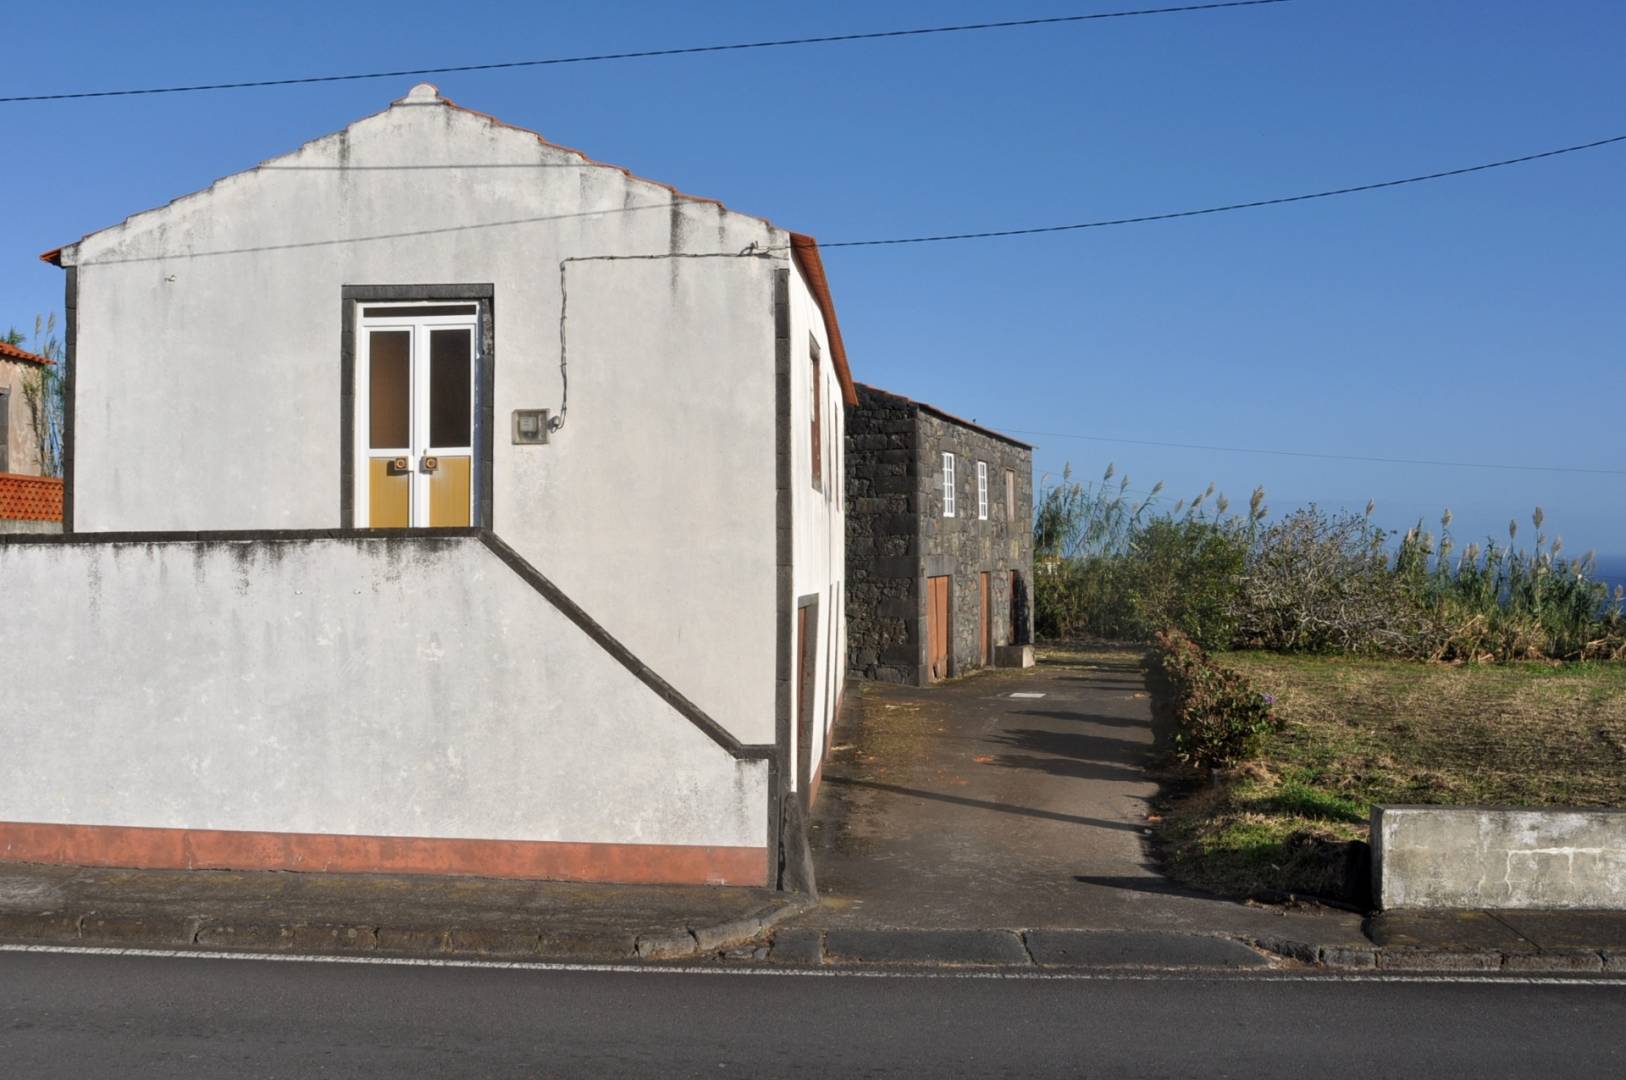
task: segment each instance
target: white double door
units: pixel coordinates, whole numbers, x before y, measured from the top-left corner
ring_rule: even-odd
[[[356,527],[405,528],[469,526],[475,519],[476,464],[474,457],[478,362],[478,306],[472,303],[422,304],[363,303],[357,325],[356,449],[357,496],[355,509]]]

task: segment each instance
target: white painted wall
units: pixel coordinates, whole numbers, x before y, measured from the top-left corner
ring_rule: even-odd
[[[79,531],[336,527],[339,521],[341,288],[348,284],[495,283],[495,530],[630,648],[745,744],[774,741],[775,530],[772,270],[789,257],[570,264],[569,411],[566,426],[547,447],[511,446],[507,437],[510,410],[560,405],[560,261],[566,257],[730,252],[788,245],[788,236],[766,222],[691,200],[483,117],[434,100],[400,105],[67,248],[63,263],[78,266],[75,524]],[[798,581],[825,587],[826,522],[798,542]]]
[[[812,748],[821,756],[844,677],[845,635],[844,589],[845,565],[845,523],[844,408],[841,387],[832,362],[828,332],[818,306],[798,268],[791,267],[789,296],[792,476],[793,574],[795,598],[817,594],[819,612],[814,686]],[[819,403],[823,414],[821,440],[824,455],[822,492],[812,486],[811,408],[813,368],[809,359],[810,339],[817,341],[821,358]],[[796,781],[801,775],[796,739],[791,739],[791,777]],[[796,671],[794,633],[789,671]],[[808,775],[817,773],[817,760]]]
[[[390,541],[354,539],[263,543],[0,544],[0,587],[9,619],[30,630],[6,642],[8,679],[0,722],[0,821],[448,838],[749,846],[766,845],[767,763],[735,759],[595,644],[477,540]]]

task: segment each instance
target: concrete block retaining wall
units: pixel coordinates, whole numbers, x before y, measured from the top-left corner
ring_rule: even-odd
[[[1374,807],[1372,826],[1374,893],[1380,908],[1626,909],[1626,810],[1397,806]]]

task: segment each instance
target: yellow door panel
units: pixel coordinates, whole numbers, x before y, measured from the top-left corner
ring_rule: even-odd
[[[369,462],[369,525],[374,528],[410,528],[410,499],[412,476],[411,469],[395,471],[392,458],[371,458]]]
[[[429,522],[430,527],[465,527],[471,525],[471,456],[438,456],[438,469],[430,477]]]

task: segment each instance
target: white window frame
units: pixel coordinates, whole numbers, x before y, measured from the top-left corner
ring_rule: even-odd
[[[376,457],[408,457],[412,474],[409,529],[428,528],[430,476],[420,468],[423,457],[467,455],[471,458],[470,495],[470,522],[477,521],[481,478],[479,474],[479,372],[483,362],[478,301],[452,300],[396,301],[379,300],[355,301],[355,367],[353,473],[356,495],[353,510],[355,528],[370,527],[370,459]],[[429,445],[430,396],[421,390],[429,385],[427,333],[434,329],[466,329],[470,330],[471,346],[470,379],[470,447],[438,447]],[[411,393],[409,446],[397,448],[370,448],[370,332],[377,330],[404,330],[410,332]],[[474,313],[451,315],[368,315],[368,308],[430,308],[456,305],[474,307]]]
[[[983,461],[977,461],[978,502],[978,520],[988,520],[989,493],[988,488],[988,464]]]
[[[955,455],[951,452],[942,452],[943,470],[943,517],[956,517],[955,482]]]

